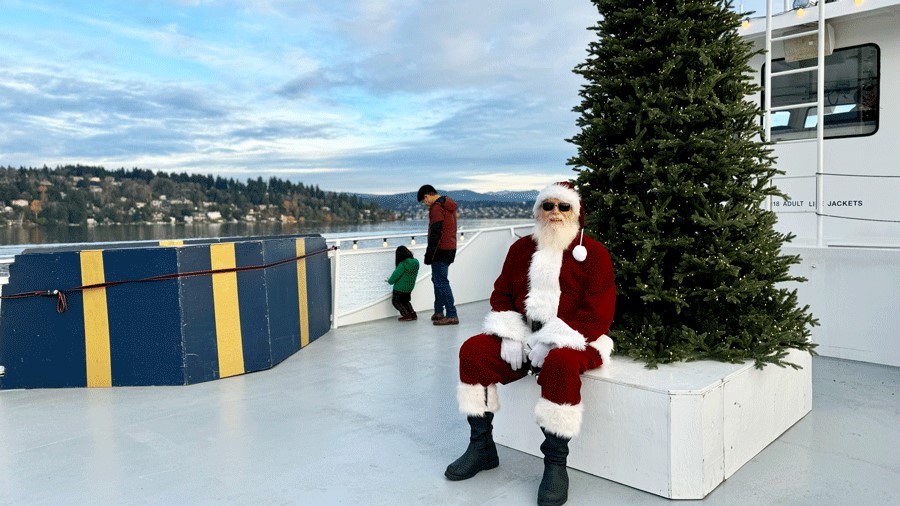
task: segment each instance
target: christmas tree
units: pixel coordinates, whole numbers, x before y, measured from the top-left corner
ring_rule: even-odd
[[[751,80],[752,46],[737,35],[740,17],[726,1],[593,0],[602,18],[593,28],[598,38],[588,46],[588,59],[574,70],[588,81],[580,90],[579,133],[570,140],[579,150],[569,162],[578,173],[576,181],[587,210],[587,230],[607,246],[613,259],[617,282],[617,309],[612,333],[618,352],[647,362],[650,367],[671,361],[709,359],[731,362],[753,359],[758,368],[768,363],[796,366],[784,360],[790,347],[815,353],[809,339],[811,326],[818,324],[807,307],[798,307],[796,291],[785,287],[784,282],[806,280],[789,274],[789,268],[801,259],[781,254],[780,247],[794,236],[775,231],[776,215],[762,206],[767,197],[785,197],[770,181],[777,173],[769,146],[761,141],[760,109],[746,98],[760,89]]]

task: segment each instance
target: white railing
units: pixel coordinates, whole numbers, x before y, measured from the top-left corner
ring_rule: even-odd
[[[4,257],[0,259],[0,285],[6,284],[9,279],[9,266],[14,262],[14,257]]]
[[[326,238],[327,245],[339,248],[328,254],[332,264],[331,292],[332,296],[332,327],[386,318],[398,314],[391,304],[391,286],[384,281],[394,269],[395,248],[401,244],[407,246],[420,262],[420,270],[412,297],[413,308],[430,317],[433,309],[433,287],[430,281],[431,268],[423,263],[427,240],[427,233],[403,233],[347,237]],[[458,245],[456,259],[448,271],[456,305],[489,299],[494,281],[499,274],[507,249],[517,238],[531,233],[533,223],[464,230],[458,230]],[[8,267],[15,258],[0,258],[0,284],[8,283]]]
[[[398,315],[391,303],[391,286],[384,281],[394,269],[395,248],[400,245],[406,245],[420,262],[420,269],[415,288],[412,293],[412,303],[417,312],[430,317],[433,310],[433,287],[429,280],[431,269],[423,261],[427,240],[427,234],[404,233],[372,236],[346,237],[327,239],[327,244],[338,248],[329,254],[332,264],[332,328]],[[449,277],[456,305],[489,299],[494,281],[499,274],[508,247],[518,238],[531,232],[532,224],[464,230],[458,231],[458,243],[456,259],[450,268]]]

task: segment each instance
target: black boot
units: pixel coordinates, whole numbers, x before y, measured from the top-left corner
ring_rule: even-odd
[[[545,466],[542,480],[538,492],[538,506],[559,506],[567,502],[568,486],[568,478],[566,468],[569,440],[555,435],[542,428],[546,441],[539,447],[543,453]]]
[[[487,412],[481,417],[469,416],[467,419],[471,428],[470,442],[464,454],[446,468],[445,475],[450,481],[458,481],[468,479],[476,475],[479,471],[496,468],[499,464],[496,448],[491,435],[493,412]]]

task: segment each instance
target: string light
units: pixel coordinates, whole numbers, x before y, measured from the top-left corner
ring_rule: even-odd
[[[411,245],[416,245],[416,240],[415,236],[412,236],[411,239]]]
[[[383,248],[386,248],[388,245],[387,238],[384,238],[383,241]]]
[[[353,241],[352,249],[354,250],[358,250],[358,245],[356,240]]]

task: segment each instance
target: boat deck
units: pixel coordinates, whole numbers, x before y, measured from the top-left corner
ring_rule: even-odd
[[[469,428],[456,407],[457,349],[465,338],[477,332],[488,306],[486,301],[460,306],[460,326],[433,327],[427,317],[407,324],[388,319],[335,329],[271,370],[188,386],[97,389],[51,389],[0,391],[0,504],[185,504],[534,505],[542,470],[541,459],[499,446],[501,466],[463,482],[448,482],[443,476],[444,467],[465,449]],[[900,368],[815,357],[813,361],[813,411],[706,497],[702,504],[900,505]],[[672,504],[670,500],[570,469],[570,505],[605,504],[625,505]]]

